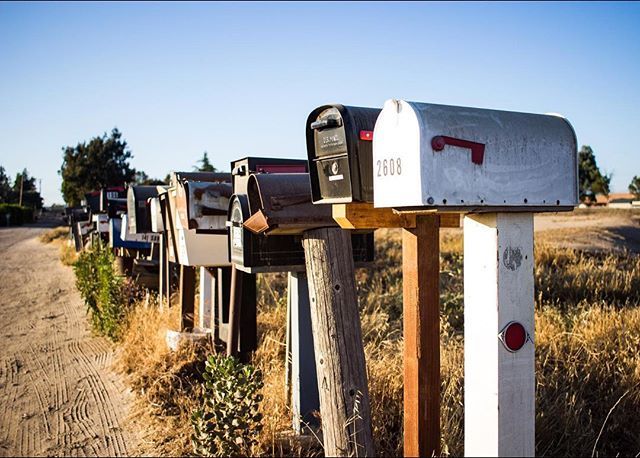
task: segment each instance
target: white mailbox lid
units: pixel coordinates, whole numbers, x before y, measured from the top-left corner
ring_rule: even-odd
[[[542,115],[401,101],[388,100],[376,122],[373,139],[374,181],[374,206],[413,209],[417,207],[445,211],[538,211],[571,210],[578,203],[577,150],[575,134],[569,122],[559,115]],[[434,150],[432,138],[442,136],[483,144],[485,149],[480,162],[476,155],[474,164],[470,148],[446,144],[442,150]]]
[[[151,228],[152,232],[159,233],[164,232],[164,226],[162,218],[162,213],[160,204],[160,200],[157,196],[150,199]]]

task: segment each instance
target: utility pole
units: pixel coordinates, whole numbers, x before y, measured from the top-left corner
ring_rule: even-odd
[[[19,206],[22,206],[23,194],[24,172],[19,175],[21,176],[21,180],[19,198]]]

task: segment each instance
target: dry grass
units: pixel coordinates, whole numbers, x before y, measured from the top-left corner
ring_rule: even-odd
[[[68,239],[70,230],[68,226],[60,226],[49,230],[45,232],[39,236],[39,240],[43,243],[50,243],[56,240],[64,239]]]
[[[538,455],[602,455],[636,455],[640,450],[640,290],[640,256],[626,253],[596,253],[556,247],[543,243],[536,245],[536,344],[537,390],[536,447]],[[377,453],[386,456],[402,455],[402,293],[400,231],[383,229],[376,236],[376,261],[372,268],[357,272],[362,325],[370,388],[373,427]],[[125,365],[132,378],[134,387],[142,396],[139,405],[150,427],[148,438],[155,438],[155,453],[174,455],[189,453],[189,415],[199,391],[193,374],[198,372],[199,352],[191,348],[172,356],[166,352],[162,333],[157,333],[169,323],[167,312],[139,308],[131,318],[130,334],[123,347]],[[259,275],[258,292],[259,348],[252,360],[264,373],[263,403],[264,427],[256,454],[277,456],[318,454],[318,447],[303,446],[290,439],[291,413],[284,390],[286,303],[286,274]],[[441,335],[442,411],[442,450],[445,455],[463,455],[463,368],[462,241],[460,231],[443,231],[441,239],[441,283],[442,305]]]

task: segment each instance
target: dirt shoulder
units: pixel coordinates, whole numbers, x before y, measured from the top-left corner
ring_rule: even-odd
[[[93,336],[88,325],[84,306],[76,289],[72,269],[60,264],[57,244],[42,244],[37,238],[46,228],[0,228],[0,369],[0,456],[121,456],[129,454],[137,445],[135,436],[125,428],[127,412],[132,399],[121,379],[111,368],[115,348],[106,339]]]

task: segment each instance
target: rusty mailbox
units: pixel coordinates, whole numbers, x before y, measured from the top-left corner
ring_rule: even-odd
[[[449,211],[551,211],[572,210],[578,200],[576,138],[572,127],[566,119],[558,115],[533,114],[392,100],[388,100],[376,123],[373,143],[375,207],[416,208]]]
[[[241,270],[252,273],[267,272],[305,271],[304,250],[302,246],[302,233],[306,230],[321,227],[333,227],[337,225],[332,216],[331,206],[313,206],[309,184],[309,175],[305,173],[294,174],[286,173],[266,174],[256,173],[251,175],[247,181],[247,194],[234,194],[229,207],[229,251],[232,262]],[[352,233],[354,259],[358,264],[373,261],[373,233]]]
[[[376,108],[355,107],[339,105],[324,105],[312,111],[307,120],[306,129],[306,139],[311,179],[312,198],[314,203],[330,203],[373,202],[373,173],[372,148],[373,132],[376,120],[381,110]]]
[[[174,246],[170,250],[170,261],[172,256],[178,264],[190,266],[229,266],[229,261],[226,252],[227,237],[226,220],[226,212],[231,194],[231,174],[199,172],[194,173],[182,172],[172,173],[170,186],[167,193],[164,227],[171,233],[167,241]]]

